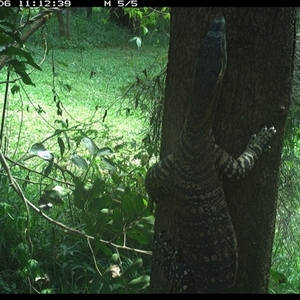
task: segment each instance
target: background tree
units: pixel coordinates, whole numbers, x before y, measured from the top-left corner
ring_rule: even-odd
[[[110,16],[110,20],[118,25],[126,27],[130,29],[134,35],[141,37],[143,34],[147,34],[149,30],[154,32],[158,30],[169,31],[169,21],[170,15],[168,7],[143,7],[141,8],[112,8],[109,10]]]
[[[71,38],[71,25],[70,23],[71,21],[71,10],[69,9],[64,9],[66,10],[61,10],[56,12],[59,28],[59,33],[61,37]],[[64,20],[64,16],[65,18],[67,20]]]
[[[62,11],[58,11],[56,14],[57,19],[59,27],[59,35],[63,37],[66,36],[66,31],[65,24]]]
[[[223,14],[227,22],[227,43],[228,63],[220,98],[215,117],[214,130],[216,141],[222,148],[236,157],[244,150],[249,138],[249,131],[257,132],[263,124],[276,126],[277,134],[271,144],[272,149],[262,156],[248,177],[238,182],[224,181],[224,189],[229,208],[236,231],[239,249],[239,267],[235,286],[229,291],[249,293],[264,293],[268,291],[269,276],[276,210],[276,204],[278,185],[278,176],[284,131],[290,99],[293,66],[296,8],[172,8],[170,49],[163,123],[161,154],[162,158],[173,152],[182,129],[187,105],[188,93],[192,85],[197,49],[205,36],[214,17],[218,14]],[[171,236],[176,230],[176,221],[171,197],[166,196],[165,205],[157,207],[156,216],[155,233],[166,229]],[[176,288],[171,286],[162,269],[161,258],[154,248],[154,257],[151,274],[151,292],[165,292],[176,291]]]
[[[92,7],[86,7],[87,19],[92,19]]]

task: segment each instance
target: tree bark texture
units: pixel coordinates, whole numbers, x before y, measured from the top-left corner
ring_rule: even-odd
[[[235,286],[228,292],[239,293],[267,293],[276,213],[276,204],[280,161],[285,125],[291,94],[295,37],[296,8],[194,8],[171,8],[171,30],[168,67],[162,133],[161,159],[173,152],[182,130],[190,92],[192,85],[198,47],[209,29],[212,21],[216,15],[221,14],[225,17],[227,25],[227,67],[214,121],[214,133],[217,144],[236,158],[245,150],[251,132],[258,132],[263,125],[274,125],[277,131],[275,138],[270,143],[271,149],[260,158],[246,179],[234,182],[223,180],[224,191],[237,236],[239,253],[239,266]],[[156,207],[155,237],[160,231],[166,231],[168,236],[174,239],[173,244],[178,243],[176,236],[177,230],[174,209],[171,196],[165,195],[164,205]],[[156,293],[176,292],[176,288],[170,284],[162,268],[162,257],[154,247],[151,275],[151,292]],[[172,190],[172,177],[166,185]]]

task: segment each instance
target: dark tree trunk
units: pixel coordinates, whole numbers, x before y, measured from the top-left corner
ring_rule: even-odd
[[[125,16],[124,12],[122,8],[112,8],[109,10],[110,14],[110,20],[120,26],[122,26],[130,28],[132,27],[132,22],[131,22],[128,14],[126,15]]]
[[[65,23],[64,25],[63,15],[62,11],[57,11],[56,14],[58,22],[59,28],[59,34],[61,37],[65,37],[66,36]]]
[[[56,14],[59,26],[59,34],[61,37],[65,37],[70,38],[71,36],[71,9],[67,9],[62,11],[57,11]],[[66,20],[64,20],[64,17],[66,17]],[[74,7],[73,10],[74,12]]]
[[[120,26],[122,26],[126,27],[131,30],[132,33],[138,36],[141,36],[142,34],[142,29],[140,26],[140,21],[135,17],[130,18],[128,14],[124,14],[124,12],[123,8],[111,8],[110,11],[110,20]]]
[[[90,19],[91,21],[92,17],[92,7],[86,7],[87,17],[87,19]]]
[[[71,10],[69,9],[67,9],[66,16],[66,36],[67,38],[71,38]]]
[[[274,125],[277,131],[275,138],[270,143],[272,148],[260,158],[249,175],[244,179],[236,182],[224,181],[225,195],[237,236],[239,252],[239,266],[235,286],[228,291],[236,293],[267,293],[268,289],[277,197],[279,168],[285,124],[290,100],[294,51],[296,8],[172,8],[171,29],[166,95],[164,107],[161,154],[162,158],[173,152],[182,129],[189,96],[193,81],[193,75],[198,47],[205,36],[214,17],[219,14],[224,15],[227,23],[227,44],[228,62],[214,123],[214,134],[218,145],[235,157],[239,156],[245,149],[250,136],[250,131],[259,131],[263,125]],[[175,235],[174,241],[175,245],[177,228],[172,198],[166,195],[165,205],[157,207],[156,214],[155,235],[161,231],[167,231],[169,236]],[[161,257],[154,247],[151,275],[151,292],[176,292],[176,287],[171,285],[162,268]],[[172,188],[171,178],[167,184]]]

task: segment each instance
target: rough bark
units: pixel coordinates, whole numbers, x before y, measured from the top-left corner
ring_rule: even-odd
[[[271,143],[271,149],[261,157],[248,177],[237,182],[224,181],[225,194],[237,236],[239,251],[239,267],[235,285],[229,292],[242,293],[266,293],[268,289],[269,277],[276,210],[276,205],[280,159],[285,125],[290,98],[293,66],[296,12],[296,8],[172,8],[171,32],[166,94],[164,108],[161,155],[162,158],[173,152],[182,129],[193,78],[197,49],[205,36],[214,17],[218,14],[224,14],[227,24],[227,44],[228,62],[214,124],[216,143],[235,157],[243,152],[250,137],[250,131],[258,132],[262,125],[274,125],[278,131]],[[167,230],[170,236],[174,236],[175,246],[177,228],[172,199],[166,195],[165,205],[157,208],[156,213],[155,236],[159,231]],[[162,269],[161,258],[154,248],[154,257],[151,274],[151,291],[155,293],[160,292],[176,292],[176,287],[172,287]],[[172,188],[171,177],[168,184]]]

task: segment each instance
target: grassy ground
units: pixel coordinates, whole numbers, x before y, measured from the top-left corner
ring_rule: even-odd
[[[42,66],[43,71],[33,71],[31,77],[36,86],[23,86],[26,93],[22,93],[22,98],[19,94],[13,95],[9,93],[9,108],[7,114],[6,135],[11,147],[7,150],[12,152],[19,140],[19,153],[25,151],[35,142],[43,140],[55,126],[55,120],[68,120],[71,126],[77,123],[90,120],[97,121],[94,128],[100,131],[103,125],[108,125],[113,134],[124,135],[128,139],[132,137],[137,137],[137,133],[142,131],[145,121],[145,113],[142,118],[141,111],[134,111],[132,103],[121,96],[121,88],[136,81],[136,77],[141,76],[143,69],[149,69],[153,72],[158,71],[156,62],[166,55],[166,48],[150,47],[144,50],[128,49],[94,49],[81,53],[74,50],[55,50],[48,55]],[[63,111],[61,116],[57,115],[57,109],[56,104],[60,100]],[[107,111],[107,117],[102,121],[105,111]],[[52,59],[54,63],[54,75],[52,71]],[[54,100],[53,89],[55,89],[56,103]],[[96,73],[90,78],[91,71]],[[4,85],[0,86],[4,93]],[[131,113],[126,113],[128,107]]]

